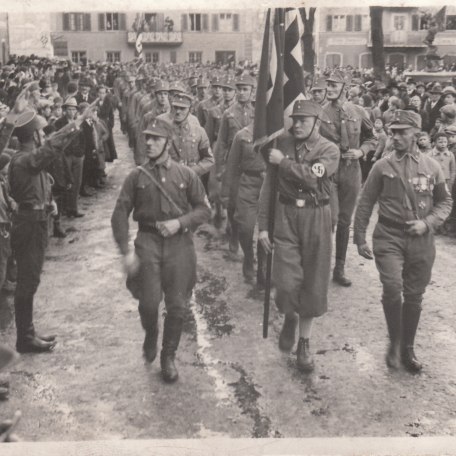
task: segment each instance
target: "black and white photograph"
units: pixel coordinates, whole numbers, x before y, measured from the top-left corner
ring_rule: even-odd
[[[304,1],[172,1],[6,0],[0,6],[0,452],[1,456],[113,455],[201,456],[218,455],[456,455],[456,18],[456,5],[421,0],[402,2]]]

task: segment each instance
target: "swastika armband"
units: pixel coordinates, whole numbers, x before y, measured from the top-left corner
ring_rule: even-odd
[[[318,162],[313,164],[311,169],[312,169],[313,174],[320,178],[324,176],[325,172],[325,168],[323,164]]]

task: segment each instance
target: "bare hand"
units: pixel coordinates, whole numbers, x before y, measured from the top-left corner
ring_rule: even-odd
[[[133,250],[126,255],[123,257],[124,269],[127,274],[127,275],[132,276],[136,274],[139,270],[140,265],[140,261],[139,258]]]
[[[58,208],[56,202],[53,200],[50,205],[51,207],[50,215],[55,217],[56,216],[58,215]]]
[[[279,165],[283,159],[284,157],[284,155],[280,150],[276,149],[269,149],[269,162],[272,164]]]
[[[367,243],[356,246],[358,249],[358,254],[363,257],[367,259],[372,260],[373,259],[373,255]]]
[[[342,158],[346,159],[350,159],[355,160],[360,158],[364,156],[363,152],[359,149],[349,149],[349,150],[342,154],[341,153]]]
[[[373,163],[377,161],[377,158],[374,156],[373,158],[372,156],[371,163]]]
[[[163,237],[168,237],[172,236],[177,233],[180,229],[181,227],[180,223],[178,219],[172,219],[174,220],[170,220],[161,222],[157,222],[157,227]]]
[[[269,234],[268,231],[264,230],[259,232],[259,234],[258,239],[261,245],[267,254],[269,254],[272,252],[273,246],[269,238]]]
[[[424,221],[422,220],[413,220],[411,221],[407,221],[406,224],[409,227],[406,231],[409,235],[414,236],[420,236],[424,234],[428,231],[428,227]]]

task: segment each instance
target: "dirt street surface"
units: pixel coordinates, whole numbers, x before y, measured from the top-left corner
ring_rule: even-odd
[[[202,226],[195,235],[198,257],[198,279],[177,358],[180,380],[174,385],[166,385],[161,380],[158,359],[151,366],[144,363],[141,350],[143,338],[136,303],[125,288],[120,257],[111,235],[110,217],[123,180],[134,165],[125,137],[117,130],[115,137],[120,159],[108,167],[108,186],[94,197],[81,199],[81,209],[87,215],[78,221],[63,219],[69,236],[61,241],[51,238],[41,283],[36,300],[35,323],[39,331],[58,334],[58,345],[52,354],[24,355],[8,374],[11,385],[10,399],[0,404],[0,418],[10,418],[18,408],[24,415],[16,432],[26,441],[230,437],[320,437],[363,436],[421,437],[456,435],[456,316],[454,272],[456,261],[456,241],[446,238],[437,239],[438,253],[432,282],[425,297],[423,314],[417,338],[416,352],[425,365],[422,375],[412,376],[404,371],[390,372],[384,362],[387,334],[380,301],[381,288],[374,263],[358,256],[353,245],[349,246],[348,273],[355,285],[347,289],[330,285],[330,311],[316,322],[310,348],[315,353],[316,369],[312,375],[303,375],[295,369],[295,354],[282,354],[276,345],[282,321],[272,302],[269,339],[262,339],[262,297],[243,281],[240,261],[230,261],[223,233],[208,225]],[[0,340],[13,347],[15,342],[14,324],[10,321],[0,330]],[[2,319],[12,310],[3,308]],[[132,241],[136,229],[131,229]]]

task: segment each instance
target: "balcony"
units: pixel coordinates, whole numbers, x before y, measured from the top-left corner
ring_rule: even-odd
[[[142,44],[145,45],[151,44],[172,45],[179,45],[183,43],[183,36],[182,32],[178,31],[156,31],[154,32],[142,32]],[[127,36],[127,40],[128,44],[135,44],[137,35],[135,31],[128,31]]]
[[[397,30],[388,33],[384,33],[384,48],[425,48],[427,47],[423,42],[426,36],[427,32],[426,30],[420,31],[413,31]],[[371,34],[369,30],[368,35],[368,47],[372,47],[372,43]]]

